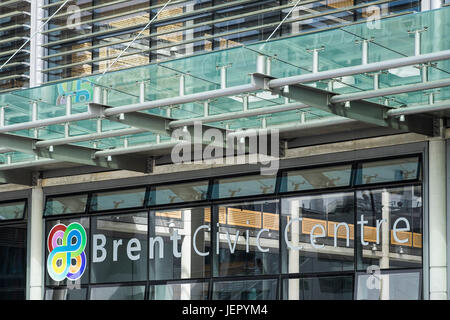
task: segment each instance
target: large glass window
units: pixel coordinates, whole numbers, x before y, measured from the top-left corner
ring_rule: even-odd
[[[422,202],[422,191],[420,186],[407,186],[403,187],[360,191],[356,192],[358,225],[356,233],[358,240],[359,249],[357,253],[358,261],[358,269],[365,270],[371,265],[375,265],[383,269],[396,268],[420,268],[422,264],[422,237],[423,233]],[[365,229],[360,230],[363,224]]]
[[[360,163],[356,174],[356,185],[378,183],[396,182],[401,181],[416,180],[420,179],[421,173],[421,169],[420,162],[418,157],[410,157],[412,158],[395,159],[364,163]]]
[[[169,185],[165,185],[157,186],[153,187],[150,193],[150,197],[149,202],[150,205],[160,205],[177,203],[182,202],[189,202],[193,201],[206,200],[208,189],[208,181],[195,181],[197,182],[179,184]]]
[[[75,195],[55,197],[51,197],[47,198],[44,211],[44,216],[47,216],[64,214],[85,213],[86,209],[87,202],[88,196],[86,193],[81,195]]]
[[[169,283],[165,284],[151,285],[149,289],[149,299],[154,300],[208,300],[208,294],[209,282],[198,282]]]
[[[87,284],[89,281],[89,247],[88,243],[89,229],[89,219],[85,217],[81,218],[54,220],[48,220],[46,223],[45,259],[46,271],[46,285],[53,287],[62,286],[74,286],[82,284]],[[73,246],[75,251],[71,252],[66,248],[70,245]]]
[[[288,300],[351,300],[353,296],[353,276],[334,276],[299,278],[295,278],[285,279],[283,283],[283,299]]]
[[[136,208],[143,207],[144,205],[146,189],[141,187],[140,189],[136,189],[115,191],[99,193],[93,193],[91,198],[90,211],[98,211],[113,210],[131,208]]]
[[[277,299],[278,284],[276,279],[267,279],[263,280],[251,280],[229,281],[216,281],[213,285],[213,300],[273,300]]]
[[[422,272],[423,204],[420,157],[411,156],[399,159],[379,160],[304,169],[286,170],[275,176],[251,175],[214,178],[179,183],[135,187],[130,189],[48,197],[46,204],[46,259],[45,300],[110,299],[188,300],[227,299],[259,300],[270,299],[302,300],[393,299],[420,299],[422,295]],[[25,228],[10,220],[24,217],[25,200],[0,204],[0,211],[6,219],[0,226],[0,255],[7,263],[0,266],[0,297],[14,298],[24,294],[25,278]],[[63,220],[56,216],[65,214]],[[9,238],[16,239],[13,245]]]
[[[283,233],[283,256],[282,265],[284,273],[300,273],[331,272],[353,270],[354,266],[354,193],[334,193],[312,196],[295,197],[283,199],[281,204]]]
[[[26,201],[20,201],[16,202],[8,202],[0,204],[0,221],[11,220],[23,219],[25,215]]]
[[[218,179],[214,181],[212,196],[213,199],[231,198],[238,197],[256,195],[267,195],[275,193],[276,180],[276,176],[260,176],[244,176],[232,178],[228,178]]]
[[[210,277],[211,261],[210,257],[211,251],[210,207],[193,207],[189,208],[151,211],[149,223],[149,280],[163,280]]]
[[[27,233],[25,224],[20,224],[16,225],[0,226],[0,300],[21,300],[25,299],[26,260],[26,235]]]
[[[218,225],[216,253],[218,267],[214,276],[258,275],[279,273],[279,224],[278,201],[265,201],[259,202],[225,205],[221,205],[216,208],[218,216]]]
[[[86,300],[87,296],[87,288],[55,288],[53,289],[46,289],[45,294],[45,300]]]
[[[285,172],[282,178],[280,191],[282,192],[303,191],[308,190],[328,188],[350,186],[352,167],[351,165],[344,165],[342,166],[324,167]]]
[[[147,279],[147,234],[148,230],[147,221],[147,212],[141,213],[119,215],[103,216],[92,218],[92,235],[91,242],[92,246],[91,279],[91,283],[102,283],[142,281]]]
[[[106,286],[92,287],[90,290],[90,300],[143,300],[145,296],[145,285],[140,285],[138,286]]]
[[[356,298],[358,300],[417,300],[421,299],[421,274],[420,270],[398,271],[383,271],[371,270],[374,272],[368,273],[360,273],[357,275]]]

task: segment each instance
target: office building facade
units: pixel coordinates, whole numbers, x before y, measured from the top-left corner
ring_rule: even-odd
[[[448,187],[448,111],[450,10],[445,1],[358,1],[354,0],[294,1],[143,1],[139,0],[77,1],[5,1],[0,6],[0,163],[0,299],[68,300],[125,299],[171,300],[345,300],[448,299]]]

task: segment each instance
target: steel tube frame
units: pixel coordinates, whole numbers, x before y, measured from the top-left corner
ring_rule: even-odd
[[[450,79],[441,79],[441,80],[422,82],[408,85],[392,87],[374,90],[371,90],[354,93],[337,95],[330,99],[330,103],[339,103],[358,100],[367,99],[377,97],[387,96],[397,94],[406,93],[416,91],[425,90],[450,86]]]
[[[442,111],[450,109],[450,100],[447,100],[443,101],[427,105],[423,105],[411,106],[402,108],[398,108],[387,111],[387,115],[391,117],[396,116],[414,114],[422,113],[427,112],[433,112]]]
[[[310,107],[308,105],[301,103],[291,103],[287,104],[267,107],[259,108],[251,110],[235,112],[228,113],[190,119],[177,120],[170,122],[169,126],[172,128],[194,125],[195,122],[208,123],[220,121],[236,119],[246,117],[255,116],[274,113],[301,109]]]
[[[344,76],[355,75],[365,73],[380,71],[388,69],[403,67],[437,61],[450,59],[450,49],[442,51],[414,56],[377,62],[350,67],[346,67],[332,70],[323,71],[315,73],[288,77],[278,79],[274,79],[268,82],[268,87],[273,88],[302,83],[312,82],[322,80],[330,79]]]

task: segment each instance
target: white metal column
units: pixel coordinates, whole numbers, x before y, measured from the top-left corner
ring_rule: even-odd
[[[40,58],[43,56],[44,50],[42,46],[45,37],[39,33],[30,40],[30,87],[35,87],[41,85],[43,82],[43,75],[41,71],[39,71],[43,69],[43,60]],[[44,18],[45,10],[41,8],[45,4],[45,0],[36,0],[31,2],[31,22],[30,35],[34,34],[39,28],[42,23],[41,19]]]
[[[32,300],[43,300],[44,272],[44,254],[43,249],[44,245],[43,222],[44,198],[42,188],[38,182],[38,186],[32,187],[31,200],[31,207],[28,212],[30,216],[28,220],[29,238],[28,243],[29,257],[29,261],[27,261],[28,268],[27,299]]]
[[[430,300],[447,299],[447,263],[446,206],[446,144],[444,138],[434,138],[429,141],[429,153],[428,157],[429,161],[429,196],[428,200],[429,204],[429,276]]]

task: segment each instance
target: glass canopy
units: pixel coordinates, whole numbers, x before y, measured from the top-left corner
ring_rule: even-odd
[[[45,85],[35,88],[18,90],[0,95],[0,108],[3,115],[4,126],[88,112],[88,104],[94,101],[94,88],[99,87],[103,93],[103,103],[112,107],[116,107],[187,95],[243,85],[251,83],[251,74],[256,72],[258,56],[263,55],[267,57],[266,74],[276,78],[282,78],[336,69],[442,51],[450,49],[450,6],[441,9],[381,19],[378,24],[360,23],[320,32],[305,34],[167,61],[159,63]],[[224,120],[207,123],[212,126],[234,130],[267,127],[282,127],[330,118],[337,115],[312,107],[305,107],[272,113],[262,112],[266,108],[297,102],[267,91],[255,90],[243,94],[218,97],[206,100],[208,108],[205,113],[205,101],[198,100],[193,102],[149,109],[140,112],[181,120],[225,115]],[[323,80],[305,85],[341,94],[348,94],[420,83],[424,81],[421,71],[423,66],[413,65],[404,67]],[[122,123],[105,120],[89,119],[50,125],[36,129],[7,132],[16,135],[43,140],[59,139],[131,128]],[[82,139],[72,144],[102,150],[160,143],[171,139],[143,129],[142,132],[92,139]],[[400,107],[430,104],[430,95],[434,103],[450,99],[450,91],[447,86],[371,98],[367,101],[394,107]],[[450,79],[450,61],[446,59],[428,64],[428,81]],[[0,168],[14,163],[36,160],[34,155],[4,149],[0,155]],[[225,116],[230,113],[260,109],[262,114],[228,118]],[[379,80],[375,86],[374,77]]]

